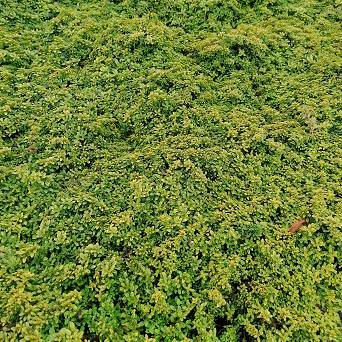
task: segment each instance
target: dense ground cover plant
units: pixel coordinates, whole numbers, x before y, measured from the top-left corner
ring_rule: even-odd
[[[207,0],[128,0],[104,1],[0,0],[0,7],[0,161],[0,340],[5,341],[165,341],[335,341],[342,340],[340,314],[342,308],[341,291],[342,191],[341,36],[341,2],[329,0]],[[291,235],[287,232],[292,223],[303,218],[308,224]]]

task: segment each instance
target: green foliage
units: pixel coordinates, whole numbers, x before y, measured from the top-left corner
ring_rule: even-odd
[[[0,2],[0,213],[0,341],[162,341],[329,341],[342,339],[341,327],[342,159],[341,69],[341,2],[330,0],[245,0],[180,0],[160,1],[150,0],[82,1],[10,0]],[[310,223],[293,235],[286,234],[292,222],[304,217]]]

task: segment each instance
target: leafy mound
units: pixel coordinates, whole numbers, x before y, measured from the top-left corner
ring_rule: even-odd
[[[341,340],[341,296],[342,190],[341,37],[340,32],[341,6],[338,0],[243,0],[95,1],[9,0],[0,2],[1,131],[0,150],[1,213],[0,226],[0,339],[4,341],[162,341],[245,341],[249,340],[286,341]],[[291,236],[287,232],[292,223],[304,217],[309,223]]]

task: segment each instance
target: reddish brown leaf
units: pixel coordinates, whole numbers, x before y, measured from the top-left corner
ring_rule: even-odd
[[[294,222],[288,231],[290,233],[295,233],[302,225],[308,223],[304,220],[299,220],[295,222]]]

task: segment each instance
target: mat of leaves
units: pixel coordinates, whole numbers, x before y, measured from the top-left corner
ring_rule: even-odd
[[[329,0],[235,0],[103,1],[1,0],[0,8],[0,340],[5,341],[296,341],[341,341],[341,284],[342,202],[341,25],[341,2]],[[295,229],[291,225],[301,220],[307,224]]]

